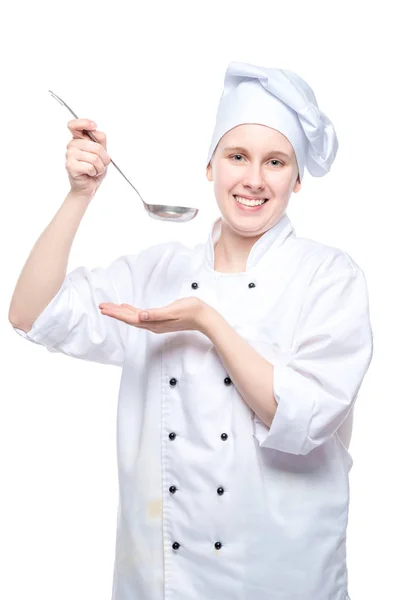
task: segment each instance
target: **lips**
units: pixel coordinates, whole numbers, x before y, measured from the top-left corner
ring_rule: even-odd
[[[250,204],[246,204],[246,200],[240,200],[235,196],[234,195],[235,204],[238,210],[243,212],[244,213],[254,213],[260,211],[262,211],[266,204],[267,204],[268,200],[266,199],[263,201],[258,201],[251,205]]]
[[[244,198],[248,200],[268,200],[268,198],[264,197],[258,197],[248,196],[241,194],[235,194],[234,196],[235,198],[239,196],[240,197]]]
[[[241,206],[246,206],[249,208],[253,208],[261,206],[263,206],[267,203],[269,199],[267,198],[251,198],[243,196],[237,195],[233,195],[235,202]],[[252,206],[246,204],[239,199],[248,200],[251,202],[258,202]]]

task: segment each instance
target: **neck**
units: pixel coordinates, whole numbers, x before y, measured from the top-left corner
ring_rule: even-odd
[[[227,272],[242,272],[246,271],[246,263],[251,249],[258,239],[262,237],[263,233],[253,237],[244,237],[238,234],[227,226],[222,220],[221,232],[220,236],[214,247],[214,256],[215,260],[214,269],[218,271]]]

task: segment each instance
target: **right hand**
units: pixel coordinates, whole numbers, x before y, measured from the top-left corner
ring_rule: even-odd
[[[71,132],[73,139],[67,144],[66,161],[66,166],[71,186],[71,192],[79,194],[89,198],[93,197],[107,173],[106,169],[111,161],[106,149],[106,135],[92,126],[90,119],[74,119],[68,122],[68,127]],[[86,129],[93,132],[99,143],[93,141],[82,131]]]

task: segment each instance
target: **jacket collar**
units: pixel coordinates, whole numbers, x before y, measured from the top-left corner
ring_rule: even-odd
[[[290,220],[285,212],[278,222],[271,228],[264,233],[255,243],[251,249],[246,264],[246,272],[255,267],[259,262],[272,247],[280,245],[290,234],[296,234]],[[213,223],[206,243],[205,254],[206,262],[208,267],[214,270],[214,259],[215,261],[214,248],[216,243],[220,237],[222,226],[222,218],[220,215]]]

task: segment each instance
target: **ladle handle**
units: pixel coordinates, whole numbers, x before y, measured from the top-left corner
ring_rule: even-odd
[[[61,98],[51,91],[49,89],[49,93],[61,104],[66,107],[73,116],[77,119],[79,118],[74,112]],[[144,202],[140,195],[138,191],[124,174],[114,161],[110,158],[111,162],[114,166],[131,186],[139,196],[143,203]],[[94,142],[100,143],[92,132],[84,129],[83,133],[90,137]]]

